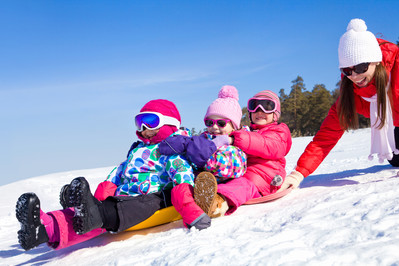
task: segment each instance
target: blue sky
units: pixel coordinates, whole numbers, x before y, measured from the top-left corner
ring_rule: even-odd
[[[283,87],[289,93],[293,80],[299,75],[303,77],[306,88],[310,91],[317,84],[324,84],[330,90],[334,89],[339,77],[337,50],[339,38],[345,31],[350,18],[361,18],[365,20],[369,30],[378,36],[393,42],[399,41],[399,6],[396,1],[233,1],[77,1],[31,1],[3,0],[0,6],[0,146],[0,185],[30,177],[57,172],[111,166],[123,161],[131,143],[136,140],[133,118],[143,104],[152,99],[165,98],[175,102],[181,113],[184,127],[203,129],[203,119],[207,106],[216,98],[220,87],[227,84],[236,86],[240,94],[240,103],[243,108],[248,98],[260,90],[269,89],[278,93]]]

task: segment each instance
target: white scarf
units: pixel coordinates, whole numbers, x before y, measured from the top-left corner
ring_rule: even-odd
[[[395,146],[394,131],[393,118],[392,111],[389,99],[387,94],[386,107],[386,119],[383,128],[379,129],[377,128],[381,121],[377,116],[378,112],[377,101],[377,94],[376,94],[369,98],[363,97],[362,98],[370,103],[370,111],[371,133],[371,149],[369,157],[369,161],[373,159],[373,154],[377,154],[380,163],[383,163],[384,159],[391,160],[394,154],[392,153],[399,154],[399,150]]]

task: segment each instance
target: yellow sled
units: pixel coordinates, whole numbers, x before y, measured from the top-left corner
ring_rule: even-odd
[[[181,215],[179,214],[173,206],[171,206],[157,211],[151,216],[147,219],[140,223],[126,230],[127,231],[132,231],[139,230],[156,226],[168,223],[182,219]]]
[[[154,214],[144,221],[126,230],[127,231],[134,231],[144,229],[161,225],[182,219],[181,215],[179,214],[173,206],[172,206],[156,211]],[[269,195],[262,197],[257,198],[247,201],[244,205],[256,204],[268,202],[281,198],[293,190],[291,187],[286,190]]]

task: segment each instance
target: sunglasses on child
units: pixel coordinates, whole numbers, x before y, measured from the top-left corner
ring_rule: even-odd
[[[352,75],[352,71],[358,74],[362,74],[366,72],[368,70],[370,63],[363,63],[356,65],[351,68],[349,67],[344,68],[340,68],[341,72],[346,76],[350,76]]]
[[[153,112],[142,112],[135,116],[135,123],[138,131],[140,132],[144,130],[146,128],[151,130],[155,130],[160,128],[164,125],[169,125],[176,126],[178,129],[180,126],[180,122],[175,118],[167,116],[162,115],[161,113]]]
[[[250,112],[257,112],[255,111],[259,108],[261,108],[263,112],[268,113],[272,113],[276,111],[277,104],[276,103],[274,100],[267,98],[250,98],[247,105],[247,110]]]
[[[216,122],[217,127],[223,128],[232,120],[226,119],[215,119],[217,120],[207,118],[203,120],[205,121],[204,122],[207,128],[208,127],[213,127]]]

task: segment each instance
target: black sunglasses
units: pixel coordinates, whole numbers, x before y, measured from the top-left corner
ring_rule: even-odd
[[[342,73],[346,76],[351,76],[353,71],[358,74],[362,74],[366,72],[368,70],[369,66],[370,63],[363,63],[356,65],[352,68],[349,67],[343,68],[340,69]]]

